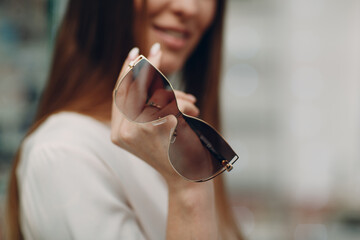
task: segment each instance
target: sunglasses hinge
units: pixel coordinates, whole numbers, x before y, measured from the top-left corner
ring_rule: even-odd
[[[130,65],[128,65],[130,69],[133,69],[135,65],[143,59],[144,59],[144,56],[141,55],[139,56],[135,59],[128,64]]]
[[[227,161],[228,160],[224,160],[223,159],[222,164],[226,169],[229,173],[233,168],[232,164]]]
[[[128,66],[129,66],[130,70],[131,69],[135,66],[136,60],[132,61],[131,61]]]

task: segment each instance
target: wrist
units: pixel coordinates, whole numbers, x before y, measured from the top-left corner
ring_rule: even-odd
[[[186,232],[182,232],[182,239],[188,239],[192,238],[199,239],[218,239],[219,234],[217,221],[217,217],[215,205],[214,186],[212,180],[200,183],[192,182],[182,179],[185,183],[169,186],[169,213],[168,222],[169,226],[179,226],[188,224]],[[174,231],[167,231],[167,239],[178,239],[178,237],[173,237]]]
[[[176,201],[184,207],[184,209],[193,210],[201,208],[205,208],[208,210],[215,209],[214,185],[212,180],[205,182],[197,183],[199,182],[191,182],[186,180],[182,178],[178,183],[172,184],[168,184],[169,190],[169,198],[176,199]]]

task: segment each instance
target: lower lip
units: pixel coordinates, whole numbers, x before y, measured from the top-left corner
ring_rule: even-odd
[[[178,38],[166,33],[166,32],[163,31],[156,28],[154,28],[154,30],[157,36],[161,39],[161,43],[165,44],[168,48],[176,50],[179,50],[185,46],[187,42],[187,39],[182,38]]]

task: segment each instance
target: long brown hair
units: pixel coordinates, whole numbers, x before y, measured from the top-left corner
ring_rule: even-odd
[[[34,123],[28,134],[32,133],[50,115],[64,110],[77,112],[91,116],[101,121],[110,121],[111,115],[112,91],[123,63],[129,51],[135,44],[134,36],[139,33],[134,32],[134,21],[133,0],[112,1],[108,0],[70,0],[62,23],[57,36],[53,59],[48,81],[40,102]],[[223,22],[225,6],[225,0],[219,0],[214,22],[205,34],[200,43],[186,63],[183,70],[183,78],[187,91],[195,95],[198,100],[198,105],[202,113],[202,118],[219,130],[220,125],[219,116],[219,87]],[[7,214],[6,219],[8,240],[23,239],[19,221],[19,195],[16,174],[16,168],[19,161],[20,149],[16,155],[10,176],[7,204]],[[242,239],[238,231],[227,200],[222,177],[217,177],[215,181],[216,201],[222,238]],[[212,96],[207,98],[205,104],[205,96]]]

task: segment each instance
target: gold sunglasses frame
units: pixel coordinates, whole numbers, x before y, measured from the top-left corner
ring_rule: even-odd
[[[114,103],[123,116],[128,120],[137,124],[141,124],[141,122],[137,122],[130,119],[120,110],[116,103],[116,98],[117,92],[123,80],[132,69],[142,60],[144,60],[158,72],[167,82],[175,96],[175,93],[174,89],[170,82],[164,74],[156,67],[143,55],[139,55],[139,56],[128,64],[128,67],[123,75],[119,77],[115,85],[113,93],[113,99]],[[192,182],[205,182],[211,180],[225,171],[230,172],[233,168],[233,164],[240,158],[234,151],[235,155],[230,161],[226,160],[226,159],[222,161],[223,168],[220,169],[215,173],[209,177],[204,179],[196,180],[189,179],[178,172],[173,165],[170,159],[169,152],[168,148],[168,160],[170,164],[176,173],[185,179]],[[178,119],[181,115],[198,120],[198,121],[202,122],[210,127],[224,140],[227,145],[231,148],[231,147],[222,135],[213,127],[208,123],[201,119],[182,113],[177,104],[176,97],[175,97],[176,105],[178,110],[178,114],[174,115]],[[164,117],[150,121],[145,123],[155,123],[154,125],[158,125],[156,123],[161,122]],[[170,144],[169,147],[170,149]]]

